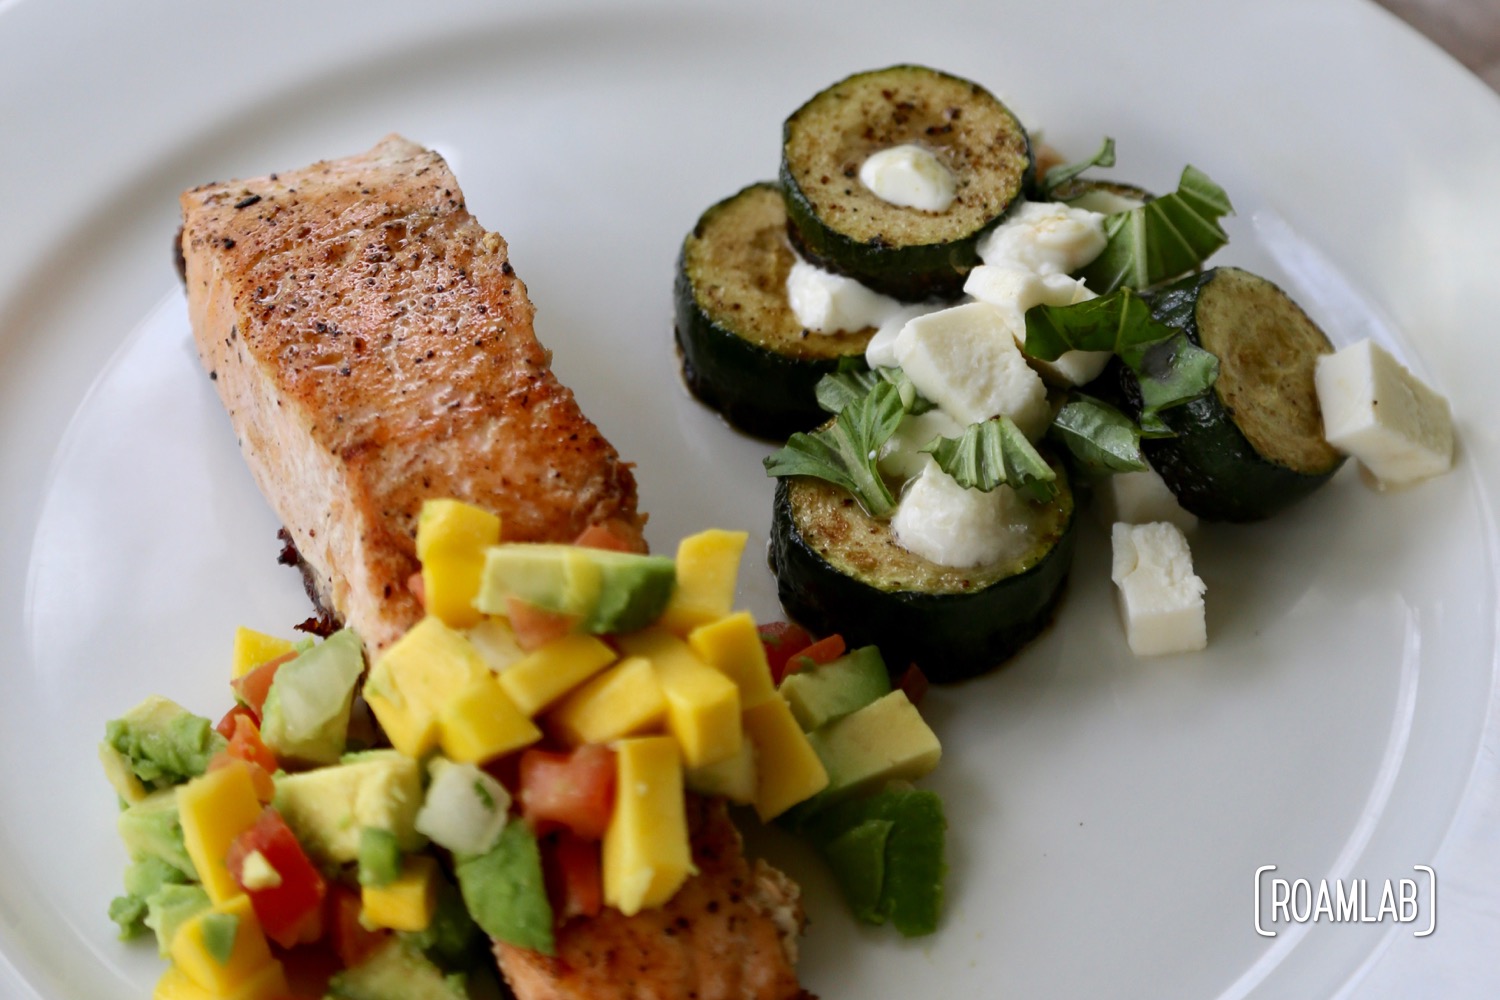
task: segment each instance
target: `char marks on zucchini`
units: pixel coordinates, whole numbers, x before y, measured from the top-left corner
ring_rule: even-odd
[[[931,296],[957,297],[967,270],[979,262],[975,246],[1033,182],[1035,163],[1028,134],[1006,106],[976,83],[923,67],[906,65],[857,74],[821,91],[790,116],[784,125],[781,180],[790,220],[789,232],[802,254],[825,268],[848,275],[885,294],[914,302]],[[942,213],[889,204],[864,187],[857,176],[863,160],[879,150],[910,143],[928,149],[955,176],[956,201]]]
[[[805,330],[788,304],[786,285],[795,257],[787,238],[786,212],[779,189],[772,183],[756,183],[706,210],[682,245],[675,285],[675,333],[687,386],[700,400],[721,412],[732,425],[749,433],[776,439],[813,427],[827,418],[816,402],[815,387],[822,375],[837,371],[840,361],[851,358],[859,365],[874,329],[818,335]]]

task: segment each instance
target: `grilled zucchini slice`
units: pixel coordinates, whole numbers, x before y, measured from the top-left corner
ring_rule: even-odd
[[[976,83],[920,66],[903,65],[853,75],[814,96],[785,121],[780,176],[794,242],[804,256],[827,269],[849,275],[879,292],[909,301],[959,296],[966,271],[979,262],[975,246],[1033,182],[1035,165],[1029,137],[1010,109]],[[873,152],[904,144],[917,144],[931,151],[956,177],[957,196],[951,207],[939,213],[889,204],[864,187],[857,175],[862,164]]]
[[[1050,195],[1050,201],[1067,203],[1071,206],[1108,215],[1136,208],[1153,199],[1155,195],[1143,188],[1132,184],[1080,178],[1075,178],[1053,189]]]
[[[722,414],[735,427],[758,436],[783,440],[795,431],[807,430],[828,419],[815,400],[815,386],[824,374],[833,373],[846,358],[863,368],[863,354],[874,330],[828,334],[811,333],[804,329],[789,306],[785,284],[795,258],[786,236],[786,211],[777,185],[763,182],[750,186],[707,209],[682,245],[675,284],[675,331],[685,382],[696,397]]]
[[[1266,279],[1233,267],[1219,267],[1179,280],[1151,296],[1155,318],[1183,331],[1191,341],[1219,357],[1220,373],[1210,392],[1185,404],[1161,411],[1161,417],[1176,436],[1143,441],[1143,452],[1187,510],[1206,520],[1253,521],[1267,517],[1315,491],[1337,471],[1345,458],[1325,440],[1314,380],[1317,357],[1334,351],[1323,331],[1277,286]],[[1138,404],[1140,388],[1122,365],[1125,397]]]
[[[1075,530],[1074,504],[1065,469],[1054,460],[1059,494],[1045,506],[1033,507],[1032,543],[1021,557],[971,569],[956,569],[935,564],[897,545],[889,522],[871,518],[849,494],[833,484],[806,477],[788,477],[777,483],[769,554],[781,601],[790,616],[816,633],[841,633],[850,646],[878,645],[888,664],[898,668],[915,661],[934,682],[953,682],[994,669],[1011,657],[1050,622],[1071,566]]]

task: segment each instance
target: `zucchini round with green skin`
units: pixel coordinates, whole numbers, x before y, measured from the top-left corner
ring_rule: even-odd
[[[875,290],[908,301],[959,296],[966,272],[980,261],[975,246],[1033,183],[1035,164],[1029,136],[1006,106],[977,84],[924,67],[904,65],[853,75],[814,96],[785,121],[780,177],[794,243],[805,257],[829,270],[849,275]],[[865,187],[857,174],[870,154],[906,143],[931,151],[954,176],[957,197],[945,211],[933,212],[890,204]]]
[[[952,682],[988,672],[1010,658],[1050,622],[1071,566],[1075,529],[1074,504],[1064,467],[1053,461],[1060,493],[1046,505],[1034,508],[1030,545],[1021,556],[966,570],[943,566],[910,552],[896,543],[890,522],[873,519],[840,487],[810,477],[788,477],[778,481],[773,516],[770,558],[781,602],[790,616],[817,634],[841,633],[851,647],[875,644],[895,669],[915,661],[934,682]]]
[[[1053,189],[1049,195],[1049,200],[1056,202],[1065,202],[1073,207],[1101,213],[1107,215],[1130,210],[1152,200],[1155,196],[1145,189],[1132,184],[1080,178],[1074,178]]]
[[[1317,358],[1334,350],[1326,336],[1282,290],[1268,280],[1236,268],[1220,267],[1187,277],[1161,289],[1150,298],[1155,318],[1185,333],[1191,341],[1218,357],[1221,373],[1205,395],[1159,413],[1175,436],[1142,440],[1144,454],[1187,510],[1206,520],[1253,521],[1267,517],[1315,491],[1337,471],[1345,457],[1325,441],[1314,379]],[[1139,387],[1127,370],[1123,383],[1127,398],[1138,406]]]
[[[732,425],[754,435],[783,440],[793,432],[807,430],[828,419],[815,399],[815,387],[823,375],[835,372],[843,360],[852,359],[862,368],[864,352],[874,330],[817,335],[804,329],[789,305],[785,282],[796,258],[787,240],[786,213],[779,189],[772,182],[752,185],[709,208],[683,242],[675,282],[675,333],[686,383],[695,396],[724,415]]]

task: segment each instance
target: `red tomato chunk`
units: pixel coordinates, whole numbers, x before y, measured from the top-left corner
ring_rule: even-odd
[[[251,828],[239,835],[231,845],[225,861],[229,871],[249,897],[257,918],[269,938],[285,948],[316,939],[322,928],[322,907],[326,892],[325,881],[279,813],[267,806]],[[254,878],[247,886],[246,859],[258,851],[280,879],[277,885],[258,887]]]
[[[541,832],[559,827],[566,828],[581,837],[592,840],[601,840],[608,825],[614,803],[616,768],[614,752],[602,746],[588,745],[568,753],[531,749],[522,754],[520,766],[520,802],[523,815],[534,830]]]
[[[761,625],[758,629],[761,641],[765,649],[773,680],[778,685],[788,671],[788,662],[792,657],[808,647],[812,642],[811,638],[805,630],[793,623],[781,621]]]

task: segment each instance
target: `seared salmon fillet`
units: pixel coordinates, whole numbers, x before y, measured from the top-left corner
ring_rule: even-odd
[[[627,917],[609,907],[593,918],[575,917],[558,929],[553,958],[498,942],[495,952],[510,987],[521,1000],[787,1000],[809,996],[800,988],[795,971],[796,939],[804,923],[797,886],[779,871],[760,861],[752,868],[743,855],[741,837],[729,819],[722,801],[690,797],[687,804],[697,871],[665,905]]]
[[[632,472],[549,369],[551,357],[533,335],[533,306],[508,260],[506,241],[470,216],[457,181],[440,155],[393,134],[364,154],[265,177],[205,185],[182,194],[184,279],[198,352],[230,414],[245,460],[301,555],[318,599],[377,650],[398,638],[423,612],[405,583],[418,568],[414,540],[417,514],[427,497],[454,497],[498,513],[508,541],[570,541],[591,524],[612,520],[640,544],[642,524]]]

